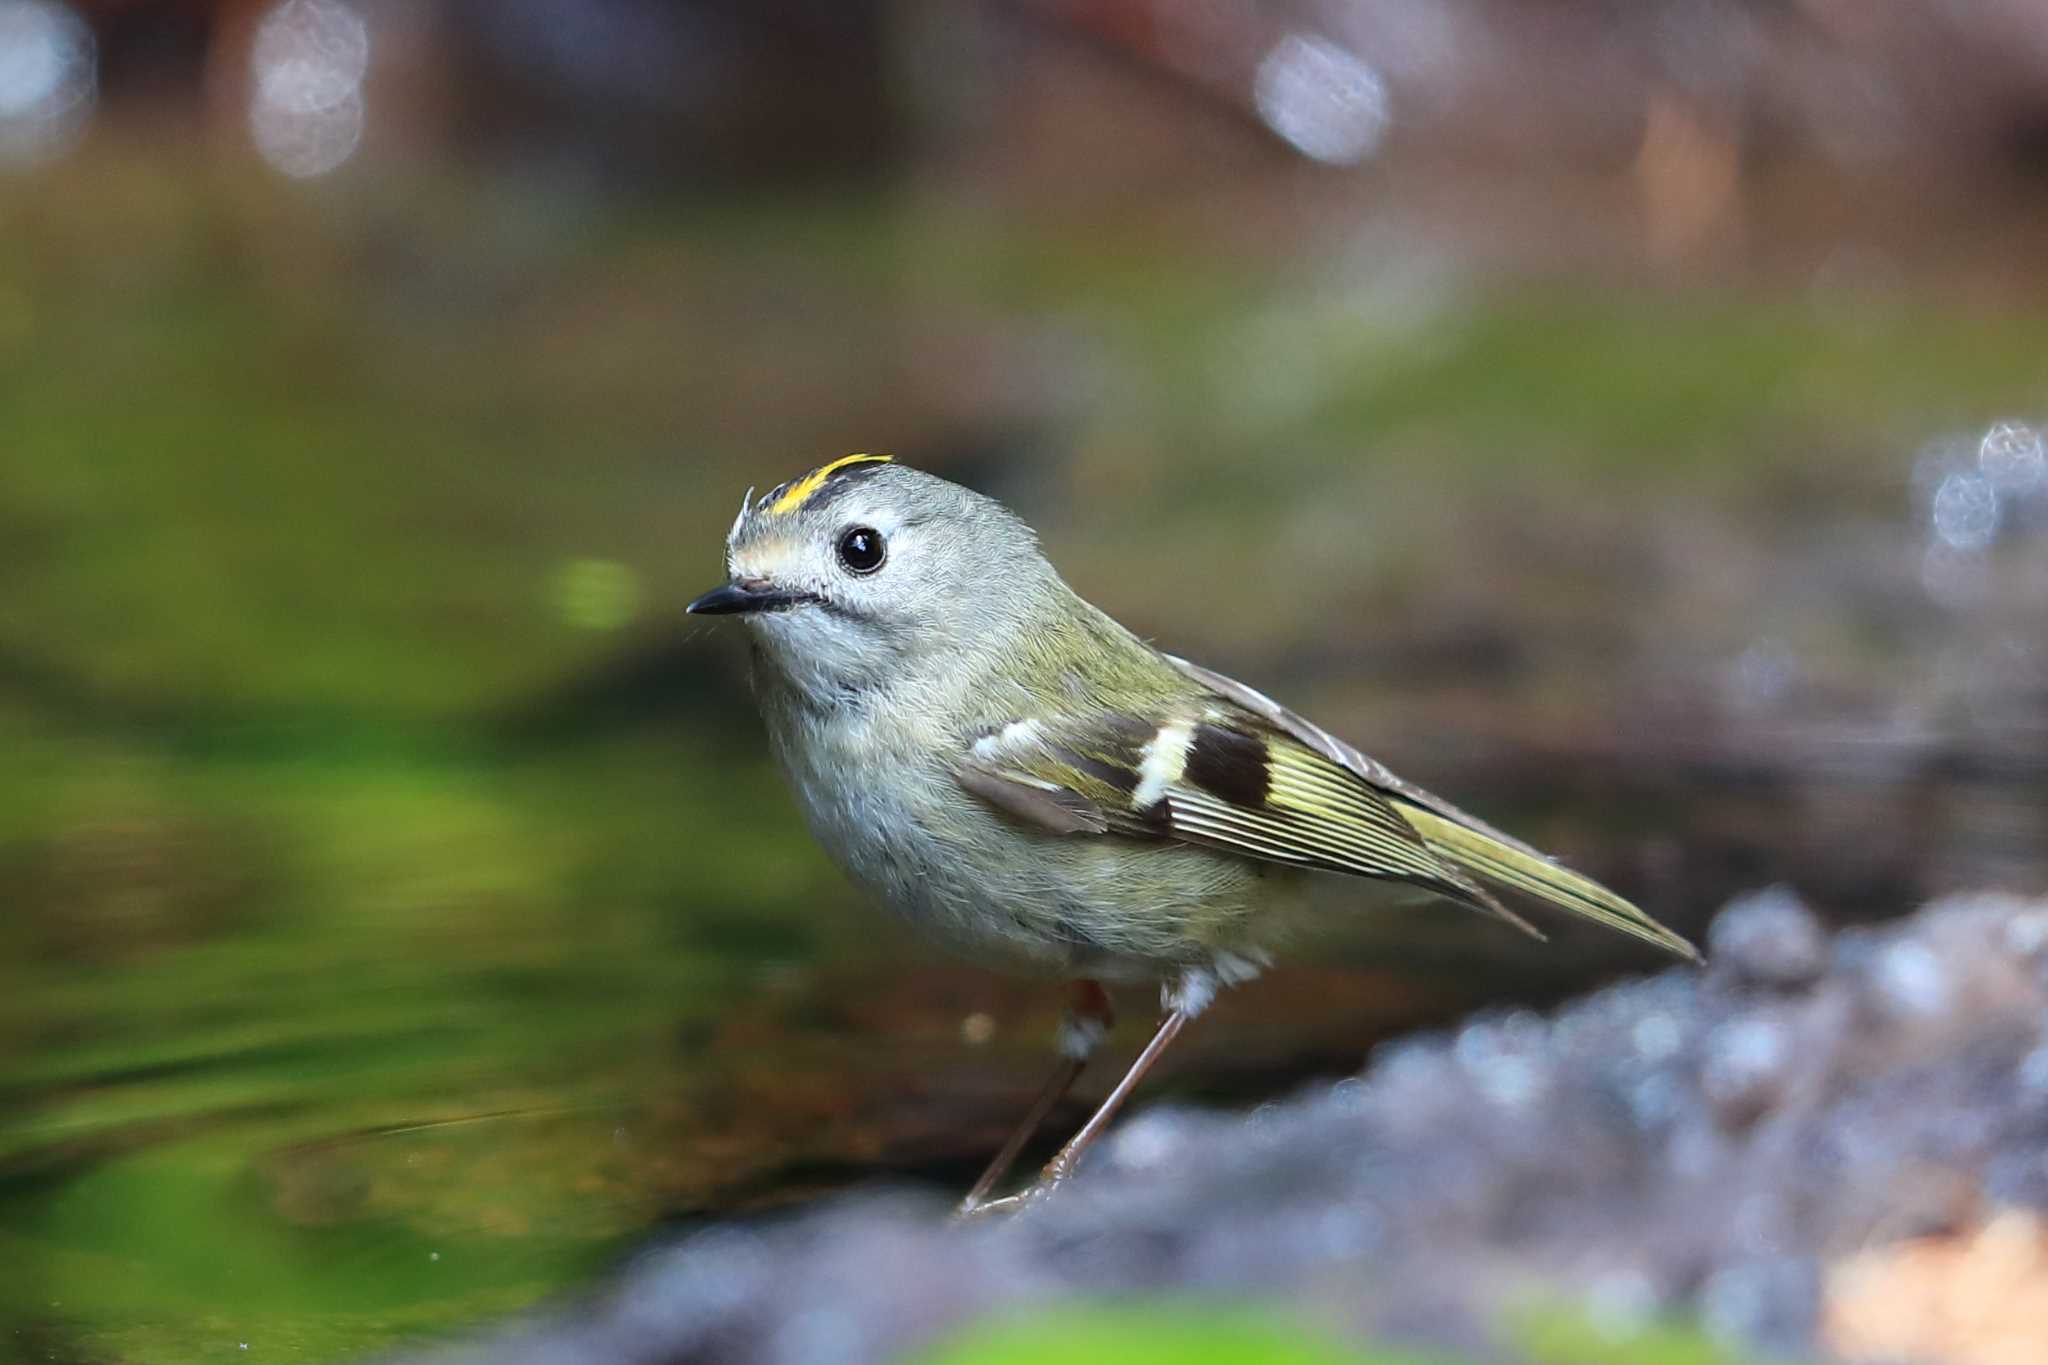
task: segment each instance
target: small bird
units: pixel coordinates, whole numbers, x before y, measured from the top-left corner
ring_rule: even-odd
[[[1301,885],[1314,873],[1348,874],[1374,886],[1379,904],[1426,895],[1476,909],[1541,938],[1494,890],[1517,892],[1697,960],[1693,946],[1623,898],[1429,793],[1244,684],[1155,649],[1073,592],[1041,552],[1033,531],[997,501],[877,454],[839,458],[755,500],[749,489],[726,541],[727,582],[689,603],[689,613],[738,615],[750,626],[753,685],[773,749],[815,838],[854,882],[923,931],[981,961],[1061,975],[1074,983],[1055,1073],[961,1206],[964,1213],[1019,1205],[1056,1188],[1176,1035],[1227,986],[1255,977],[1303,920]],[[1158,982],[1164,1015],[1154,1037],[1099,1108],[1023,1196],[989,1198],[1035,1130],[1071,1086],[1113,1022],[1104,982]]]

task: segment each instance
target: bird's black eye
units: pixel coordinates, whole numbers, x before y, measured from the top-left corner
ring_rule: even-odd
[[[886,557],[886,544],[881,534],[872,527],[856,526],[843,532],[838,543],[838,556],[847,569],[857,574],[871,574],[881,567]]]

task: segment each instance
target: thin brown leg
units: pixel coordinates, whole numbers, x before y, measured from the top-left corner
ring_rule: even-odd
[[[960,1205],[958,1212],[963,1215],[971,1213],[984,1204],[990,1193],[1009,1171],[1024,1147],[1035,1134],[1047,1115],[1066,1095],[1086,1067],[1086,1059],[1062,1058],[1025,1114]]]
[[[1084,1125],[1046,1166],[1039,1180],[1025,1196],[1029,1199],[1048,1193],[1072,1174],[1080,1158],[1108,1125],[1147,1073],[1177,1036],[1192,1016],[1181,1008],[1174,1008],[1167,1013],[1154,1036],[1127,1072]]]
[[[1067,1015],[1060,1032],[1063,1057],[1025,1114],[961,1204],[958,1213],[964,1217],[984,1207],[989,1194],[1004,1177],[1053,1108],[1065,1097],[1114,1023],[1114,1012],[1108,996],[1098,982],[1084,980],[1073,983]]]

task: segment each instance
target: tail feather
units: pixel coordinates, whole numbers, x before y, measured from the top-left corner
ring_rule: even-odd
[[[1664,927],[1639,908],[1603,886],[1548,859],[1516,847],[1424,807],[1400,803],[1401,812],[1433,852],[1465,872],[1522,893],[1643,940],[1694,962],[1701,960],[1697,949],[1685,938]]]

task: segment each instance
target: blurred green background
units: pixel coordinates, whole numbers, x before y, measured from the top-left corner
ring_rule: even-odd
[[[1731,890],[1789,879],[1836,919],[1897,914],[1944,887],[2048,885],[2048,456],[2048,43],[2027,6],[1661,3],[802,3],[0,0],[0,1265],[0,1349],[54,1361],[344,1358],[573,1289],[667,1226],[889,1176],[964,1184],[1035,1085],[1057,993],[945,963],[861,906],[805,838],[760,743],[734,641],[680,614],[720,573],[720,541],[739,497],[848,450],[886,450],[1011,501],[1080,590],[1160,643],[1273,690],[1405,772],[1567,855],[1692,931]],[[1236,1099],[1358,1064],[1375,1039],[1491,998],[1542,999],[1646,960],[1572,935],[1546,957],[1423,922],[1397,931],[1421,956],[1307,967],[1226,1001],[1179,1056],[1159,1092]]]

